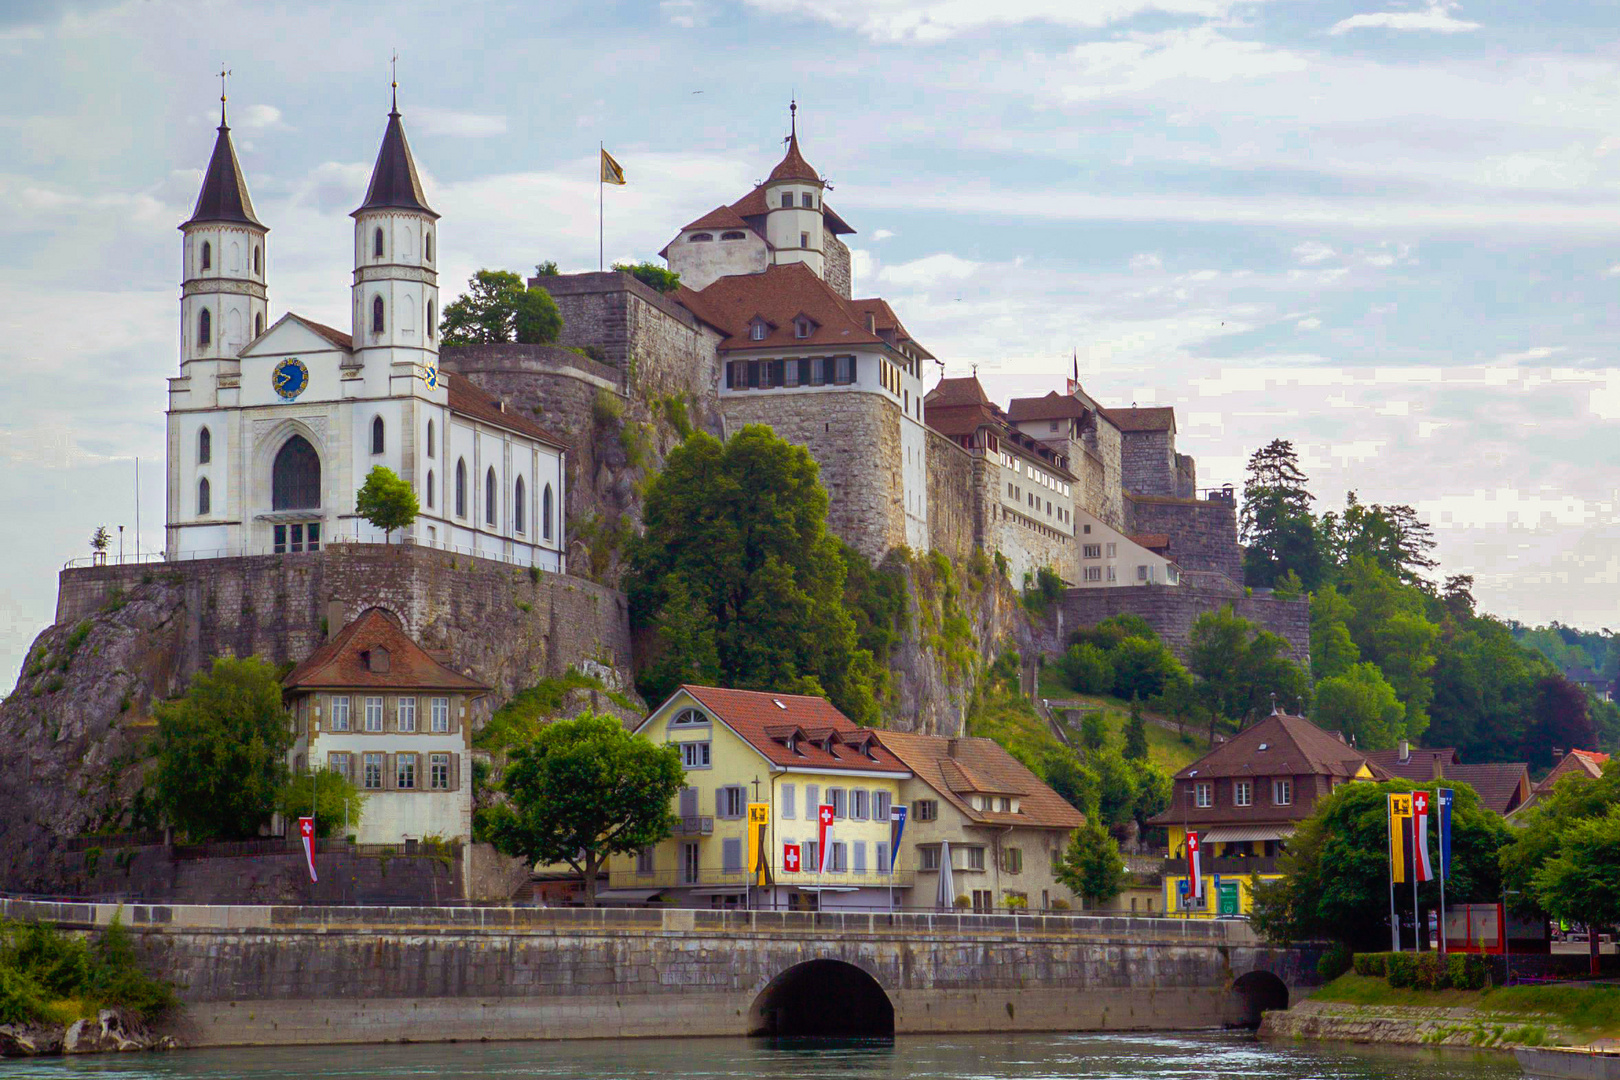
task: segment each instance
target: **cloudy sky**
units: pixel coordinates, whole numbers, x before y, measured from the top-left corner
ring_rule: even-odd
[[[1503,616],[1605,626],[1620,599],[1620,357],[1620,57],[1607,4],[1380,0],[697,0],[355,5],[9,0],[0,15],[0,356],[6,375],[0,424],[0,500],[9,555],[0,569],[0,680],[8,686],[29,640],[52,618],[56,572],[100,524],[123,525],[134,548],[136,457],[140,458],[141,545],[161,546],[164,379],[177,373],[179,238],[214,137],[221,61],[231,68],[231,123],[268,241],[271,308],[346,325],[351,225],[386,118],[390,52],[400,52],[401,108],[441,224],[445,296],[476,267],[595,269],[598,139],[624,163],[631,184],[608,192],[607,257],[650,258],[684,221],[743,194],[779,157],[789,95],[798,93],[804,153],[836,186],[829,200],[853,225],[858,291],[885,295],[953,375],[977,369],[997,398],[1059,387],[1076,350],[1086,389],[1107,402],[1174,405],[1203,485],[1240,481],[1246,455],[1275,436],[1294,441],[1324,507],[1356,489],[1364,501],[1411,502],[1434,524],[1445,571],[1474,573],[1483,605]]]

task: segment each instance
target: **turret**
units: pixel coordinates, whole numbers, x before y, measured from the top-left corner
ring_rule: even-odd
[[[213,151],[193,214],[180,228],[183,234],[182,367],[195,360],[234,360],[245,345],[268,326],[266,275],[268,229],[255,216],[244,173],[234,148],[226,118],[226,98],[222,88],[221,119]]]
[[[437,325],[439,311],[436,269],[438,215],[427,204],[398,110],[396,82],[395,99],[363,204],[352,213],[355,223],[353,298],[353,345],[363,365],[384,357],[388,363],[436,367],[438,354]]]
[[[790,104],[790,133],[786,155],[772,171],[764,186],[767,204],[766,239],[775,250],[775,263],[803,262],[822,278],[826,270],[822,198],[827,184],[802,156],[796,139],[796,101]]]

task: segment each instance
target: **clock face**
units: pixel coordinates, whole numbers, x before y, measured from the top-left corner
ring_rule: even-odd
[[[306,367],[302,361],[295,357],[282,360],[272,371],[272,385],[278,395],[286,400],[293,400],[307,388],[309,375]]]
[[[424,366],[422,378],[428,389],[436,389],[439,384],[439,372],[436,366]]]

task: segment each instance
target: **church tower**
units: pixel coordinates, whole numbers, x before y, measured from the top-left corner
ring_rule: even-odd
[[[221,123],[193,215],[179,227],[183,234],[182,371],[194,360],[235,361],[240,351],[269,325],[265,269],[267,261],[266,239],[268,230],[255,216],[243,170],[236,154],[227,122],[222,74]]]
[[[822,178],[802,157],[796,141],[796,101],[790,104],[790,133],[786,155],[772,171],[764,185],[767,207],[765,238],[774,251],[774,262],[779,265],[801,261],[825,280],[826,268],[822,199],[826,185]]]
[[[439,313],[436,267],[438,214],[428,207],[398,111],[396,81],[393,104],[364,202],[351,215],[355,222],[354,272],[352,290],[354,352],[361,366],[379,363],[390,376],[412,377],[425,368],[438,368],[437,322]],[[376,377],[368,373],[368,384]]]

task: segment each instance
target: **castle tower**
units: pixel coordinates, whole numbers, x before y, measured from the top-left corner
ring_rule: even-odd
[[[193,215],[179,227],[183,235],[182,343],[182,372],[193,360],[235,361],[242,348],[268,326],[266,275],[268,229],[255,216],[242,167],[237,157],[226,120],[225,97],[222,84],[221,123]]]
[[[787,151],[781,162],[773,169],[764,186],[767,208],[764,237],[774,250],[774,262],[778,265],[803,262],[819,277],[826,278],[826,266],[822,201],[826,183],[800,154],[796,132],[796,100],[790,104],[790,132]]]
[[[437,221],[440,216],[428,207],[398,111],[396,81],[394,102],[364,202],[351,214],[355,222],[354,272],[352,289],[353,347],[361,367],[380,362],[390,374],[410,377],[422,369],[438,367],[437,323],[439,308],[436,279]]]

